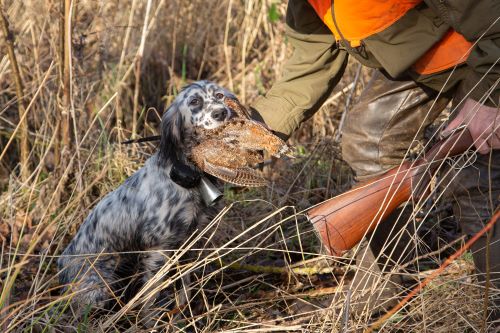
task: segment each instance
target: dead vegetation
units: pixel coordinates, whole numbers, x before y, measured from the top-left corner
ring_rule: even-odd
[[[67,309],[67,301],[72,295],[60,295],[55,260],[95,203],[137,169],[154,149],[154,145],[123,146],[118,143],[124,139],[155,134],[161,113],[185,83],[199,79],[210,79],[233,90],[245,104],[266,90],[279,74],[291,50],[283,35],[286,4],[272,0],[182,1],[149,0],[107,1],[74,0],[22,1],[1,1],[10,32],[1,34],[0,84],[0,239],[2,243],[0,262],[0,325],[3,332],[127,332],[147,330],[138,321],[136,305],[153,292],[147,289],[116,313],[93,313],[77,316]],[[193,332],[237,331],[260,332],[346,332],[366,328],[374,309],[363,305],[362,294],[375,294],[392,283],[390,278],[377,272],[374,266],[360,268],[352,260],[360,248],[340,259],[326,256],[303,213],[304,209],[349,188],[352,183],[351,171],[341,160],[336,137],[339,122],[348,100],[355,101],[371,73],[364,68],[356,81],[358,66],[353,62],[336,90],[320,111],[290,139],[297,149],[297,159],[279,161],[264,170],[271,183],[271,187],[251,190],[225,186],[225,203],[218,207],[218,214],[209,224],[200,226],[194,238],[188,240],[178,255],[185,254],[190,260],[172,261],[164,288],[177,288],[178,294],[190,289],[191,302],[186,305],[166,304],[167,314],[157,324],[159,329]],[[480,327],[483,301],[475,282],[470,256],[465,256],[383,327],[385,332],[474,332]],[[444,204],[428,217],[415,241],[421,259],[394,272],[402,275],[405,284],[396,291],[403,294],[430,269],[434,269],[450,249],[443,246],[458,234]],[[350,281],[361,268],[373,274],[375,282],[362,292],[351,293]],[[183,275],[191,275],[191,284],[178,287]]]

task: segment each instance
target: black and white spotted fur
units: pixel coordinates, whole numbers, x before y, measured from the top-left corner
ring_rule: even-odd
[[[200,81],[189,85],[182,90],[162,117],[161,128],[161,139],[159,150],[147,160],[144,166],[135,173],[114,191],[108,194],[98,203],[85,220],[77,233],[58,260],[61,284],[71,286],[69,291],[75,294],[71,301],[74,305],[107,308],[114,296],[120,295],[128,275],[138,270],[140,279],[144,282],[148,281],[163,265],[166,261],[165,255],[158,252],[141,252],[153,250],[168,250],[177,249],[185,241],[204,214],[205,208],[202,202],[197,188],[186,189],[173,182],[170,177],[172,162],[177,158],[187,163],[182,149],[190,137],[190,132],[196,127],[215,128],[232,116],[232,111],[223,104],[224,96],[234,97],[231,93],[217,85],[207,81]]]

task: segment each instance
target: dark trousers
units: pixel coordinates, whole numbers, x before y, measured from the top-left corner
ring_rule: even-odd
[[[358,179],[365,180],[382,173],[398,165],[404,157],[410,147],[417,149],[423,145],[423,134],[426,127],[435,121],[453,98],[453,109],[457,109],[463,95],[459,86],[452,94],[438,97],[437,93],[418,86],[413,82],[392,81],[377,72],[366,87],[358,104],[348,112],[344,129],[342,143],[343,157],[354,170]],[[445,188],[445,200],[452,200],[454,213],[460,224],[463,232],[468,238],[478,232],[490,219],[494,210],[498,208],[500,195],[500,151],[496,150],[490,155],[478,155],[476,161],[468,167],[442,170],[441,174],[448,174],[442,181]],[[486,278],[487,266],[486,252],[489,252],[490,294],[497,294],[496,299],[490,302],[491,310],[490,323],[500,319],[500,303],[498,294],[500,287],[500,223],[496,224],[489,237],[483,237],[472,246],[473,257],[479,281],[483,284]],[[381,223],[371,238],[371,247],[376,257],[389,250],[389,261],[398,262],[402,254],[399,248],[407,248],[413,229],[400,220],[395,228],[391,223]],[[402,228],[406,229],[397,240],[395,235]],[[489,240],[489,251],[486,249]],[[386,246],[389,241],[392,245]]]

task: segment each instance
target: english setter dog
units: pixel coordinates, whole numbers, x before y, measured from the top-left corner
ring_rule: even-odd
[[[204,218],[206,209],[202,201],[197,187],[188,188],[178,185],[179,181],[174,182],[171,171],[175,166],[194,167],[186,158],[183,149],[190,137],[190,133],[197,127],[208,129],[216,128],[234,116],[234,112],[223,103],[224,97],[236,98],[229,91],[211,82],[199,81],[189,85],[182,90],[164,114],[161,121],[161,138],[158,151],[148,159],[143,167],[136,172],[114,191],[106,195],[95,207],[84,221],[77,233],[58,260],[60,283],[71,287],[70,291],[73,295],[72,302],[79,310],[83,307],[109,308],[113,302],[125,287],[123,283],[132,272],[131,268],[140,273],[139,283],[145,284],[164,265],[167,259],[159,250],[167,250],[178,249],[193,231],[200,219]]]

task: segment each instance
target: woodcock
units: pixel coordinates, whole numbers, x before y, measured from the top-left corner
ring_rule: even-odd
[[[242,186],[257,187],[266,185],[267,181],[253,168],[258,164],[264,162],[264,156],[263,151],[267,151],[272,156],[279,157],[284,154],[290,156],[290,147],[282,140],[271,132],[264,124],[251,119],[247,110],[236,100],[225,98],[224,103],[237,114],[224,124],[214,129],[198,129],[194,134],[193,147],[188,147],[190,154],[189,158],[203,171],[224,181]]]

